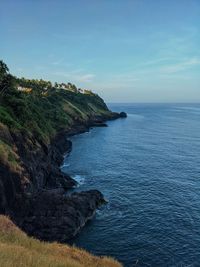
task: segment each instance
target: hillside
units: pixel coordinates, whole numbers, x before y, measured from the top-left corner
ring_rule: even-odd
[[[7,267],[41,267],[39,266],[46,267],[95,267],[99,266],[106,267],[119,267],[122,265],[110,258],[104,257],[95,257],[88,253],[83,250],[78,249],[74,247],[70,247],[66,245],[62,245],[57,243],[45,243],[29,237],[13,224],[8,218],[4,216],[0,216],[0,266]]]
[[[78,89],[73,91],[69,89],[60,87],[59,89],[52,85],[48,87],[46,86],[46,82],[42,80],[28,80],[16,78],[5,72],[2,79],[0,77],[0,122],[4,124],[13,131],[23,131],[28,135],[37,135],[38,139],[48,144],[50,140],[58,131],[65,130],[69,130],[75,123],[86,124],[95,117],[100,116],[105,116],[106,119],[113,116],[114,114],[110,112],[102,99],[97,95],[85,89],[85,93],[81,93]],[[25,83],[26,87],[18,86]]]
[[[0,61],[0,214],[8,215],[16,225],[28,234],[41,240],[65,242],[75,236],[81,229],[94,215],[97,208],[105,202],[103,195],[97,190],[93,190],[65,195],[66,191],[72,189],[77,183],[68,175],[61,172],[60,167],[62,163],[64,154],[70,152],[73,144],[66,138],[72,135],[87,131],[94,126],[106,126],[105,121],[122,117],[124,114],[113,113],[107,107],[103,100],[96,94],[88,90],[77,89],[73,84],[53,84],[49,81],[39,80],[33,80],[15,77],[10,74],[8,68],[4,62]],[[84,252],[55,245],[45,245],[33,239],[29,239],[6,219],[1,216],[1,224],[12,225],[2,239],[2,229],[1,233],[1,249],[2,257],[9,261],[9,256],[15,267],[27,265],[17,265],[18,259],[11,255],[11,251],[16,250],[21,255],[27,255],[30,260],[30,266],[55,266],[50,261],[59,258],[58,266],[90,266],[84,263],[79,256],[83,254],[90,261],[92,266],[96,266],[92,260],[103,261],[97,258],[91,258]],[[79,265],[75,264],[67,265],[62,262],[67,259],[61,255],[65,249],[76,254],[77,261],[81,260]],[[48,256],[49,260],[45,257],[44,253],[51,253],[56,246],[55,255]],[[38,265],[32,260],[35,256],[39,257]],[[14,229],[11,236],[9,230]],[[25,242],[26,248],[21,244]]]
[[[13,210],[13,206],[16,202],[16,197],[21,197],[22,193],[32,193],[45,188],[56,188],[64,187],[66,190],[75,185],[75,181],[59,172],[59,166],[62,162],[63,153],[71,150],[71,143],[66,140],[66,136],[88,130],[92,126],[103,126],[103,121],[119,117],[119,115],[108,110],[107,106],[99,96],[86,89],[86,93],[82,93],[75,86],[70,84],[69,90],[60,88],[54,87],[49,81],[37,80],[19,79],[9,74],[7,66],[1,60],[0,65],[0,164],[0,212],[9,214]]]

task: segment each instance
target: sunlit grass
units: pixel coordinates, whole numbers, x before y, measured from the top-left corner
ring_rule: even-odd
[[[0,266],[7,267],[74,267],[119,267],[123,265],[114,260],[110,258],[106,257],[97,257],[90,254],[83,250],[73,247],[56,243],[52,243],[42,242],[33,238],[29,237],[13,224],[8,218],[4,216],[0,216]]]

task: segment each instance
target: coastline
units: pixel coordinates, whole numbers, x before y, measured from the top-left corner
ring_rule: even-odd
[[[106,127],[105,121],[114,120],[123,117],[118,113],[109,112],[109,116],[96,116],[83,124],[79,123],[75,124],[70,130],[59,132],[52,141],[48,147],[47,160],[47,166],[51,166],[50,173],[50,181],[54,181],[52,184],[48,183],[46,187],[36,192],[30,197],[25,196],[21,200],[23,203],[23,212],[17,208],[15,209],[20,212],[14,213],[12,218],[19,227],[31,236],[33,236],[41,240],[65,242],[73,238],[95,214],[96,209],[105,202],[103,194],[96,189],[77,193],[77,192],[66,195],[65,193],[76,186],[77,182],[68,175],[62,172],[60,168],[64,158],[64,155],[68,154],[72,149],[72,143],[68,138],[88,131],[93,127]],[[44,164],[44,162],[40,162],[40,166]]]
[[[10,74],[7,65],[1,60],[1,78],[0,85],[1,93],[0,100],[1,104],[0,113],[0,215],[2,215],[2,224],[8,225],[12,221],[24,234],[30,236],[29,240],[36,238],[42,241],[52,241],[63,243],[75,236],[80,230],[94,215],[97,208],[105,202],[103,194],[97,190],[92,190],[65,194],[78,183],[68,175],[63,173],[60,168],[65,153],[69,153],[72,148],[72,144],[67,137],[87,131],[92,127],[107,127],[105,121],[124,117],[124,115],[110,111],[102,98],[91,91],[79,89],[73,84],[63,84],[64,88],[45,80],[18,78]],[[6,236],[9,236],[9,231],[4,231]],[[4,219],[9,216],[8,222]],[[0,231],[0,235],[5,234]]]

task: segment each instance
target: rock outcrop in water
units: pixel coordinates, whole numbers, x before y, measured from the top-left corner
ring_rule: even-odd
[[[124,112],[120,112],[119,116],[122,118],[126,118],[127,116],[128,115]]]
[[[97,208],[104,203],[104,199],[102,194],[99,191],[95,190],[77,193],[73,193],[69,195],[65,195],[63,190],[44,190],[33,197],[30,207],[27,213],[22,225],[23,229],[31,235],[43,240],[54,241],[58,241],[63,242],[75,236],[88,220],[92,218]]]

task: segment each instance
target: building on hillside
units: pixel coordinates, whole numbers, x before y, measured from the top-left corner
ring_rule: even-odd
[[[32,91],[32,88],[25,87],[19,86],[17,88],[18,91],[27,92],[28,93]]]

